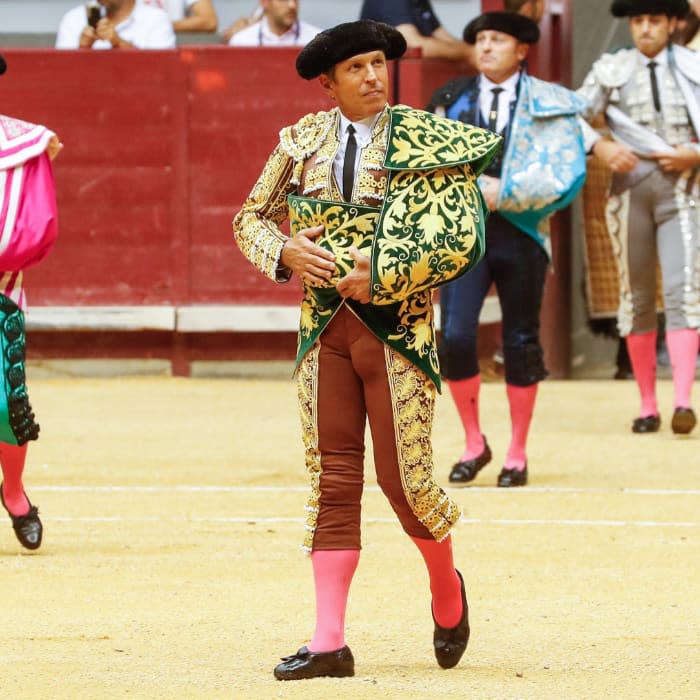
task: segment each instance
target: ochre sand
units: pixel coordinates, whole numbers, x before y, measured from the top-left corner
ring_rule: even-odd
[[[306,488],[293,382],[286,380],[255,380],[147,378],[30,380],[30,395],[42,426],[41,440],[30,448],[25,484],[45,523],[45,543],[36,555],[22,551],[4,514],[0,513],[0,580],[3,594],[0,687],[5,697],[61,699],[156,698],[402,698],[700,698],[700,486],[700,429],[689,438],[674,437],[669,430],[672,386],[661,381],[662,431],[654,435],[634,436],[628,429],[638,403],[634,382],[544,382],[541,387],[529,448],[531,486],[513,491],[494,488],[507,444],[509,428],[503,383],[483,385],[481,420],[495,457],[470,488],[449,490],[463,507],[465,520],[454,533],[455,557],[467,583],[473,637],[459,667],[445,672],[434,663],[427,577],[417,551],[399,528],[376,485],[369,456],[364,504],[364,549],[351,592],[346,637],[356,657],[356,677],[280,684],[271,675],[279,656],[294,652],[313,632],[313,596],[310,562],[300,548]],[[461,448],[461,430],[448,395],[438,398],[434,436],[436,471],[443,484]]]

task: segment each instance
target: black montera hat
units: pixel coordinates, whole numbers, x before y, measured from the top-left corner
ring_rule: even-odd
[[[477,34],[484,30],[492,30],[502,32],[513,36],[522,43],[533,44],[539,40],[540,33],[538,26],[532,19],[514,12],[495,11],[485,13],[473,19],[465,28],[463,34],[464,41],[469,44],[475,44]]]
[[[612,15],[616,17],[628,17],[646,14],[657,15],[664,14],[670,17],[674,17],[681,18],[686,16],[690,10],[687,0],[614,0],[610,9]]]
[[[355,55],[380,50],[384,52],[386,58],[390,60],[400,57],[406,51],[407,45],[403,35],[392,26],[371,20],[360,20],[337,25],[318,34],[300,51],[296,61],[297,72],[303,78],[309,80],[315,78],[331,69],[335,65]]]

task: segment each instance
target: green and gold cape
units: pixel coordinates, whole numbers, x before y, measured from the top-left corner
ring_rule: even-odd
[[[292,232],[323,224],[326,230],[317,242],[336,254],[337,275],[324,287],[306,286],[302,308],[297,363],[315,342],[342,302],[334,284],[354,267],[348,249],[354,245],[371,260],[371,303],[364,304],[351,300],[346,301],[355,314],[382,340],[423,370],[440,387],[432,306],[432,290],[466,273],[481,259],[485,248],[484,236],[487,210],[476,180],[500,147],[500,138],[489,131],[402,106],[391,108],[386,152],[382,164],[389,174],[382,206],[368,206],[307,196],[289,195],[289,210]]]
[[[350,204],[344,201],[332,170],[339,144],[339,108],[307,115],[280,132],[280,140],[246,201],[234,219],[233,230],[240,250],[263,274],[278,282],[286,282],[292,273],[279,262],[287,236],[281,228],[289,217],[293,232],[323,223],[325,231],[317,241],[335,252],[339,275],[325,288],[304,285],[298,341],[297,364],[312,347],[343,301],[333,285],[354,266],[347,249],[354,245],[371,258],[371,302],[365,305],[349,299],[345,302],[375,335],[425,372],[439,388],[440,378],[434,330],[432,290],[470,270],[483,255],[487,210],[476,179],[500,148],[502,138],[489,131],[401,105],[384,109],[375,119],[369,143],[361,150]]]

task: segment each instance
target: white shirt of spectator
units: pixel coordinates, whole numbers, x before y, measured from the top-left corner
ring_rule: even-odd
[[[485,124],[488,123],[488,117],[493,97],[492,88],[500,88],[504,91],[499,94],[498,105],[498,112],[496,128],[497,132],[501,133],[508,124],[510,119],[510,103],[516,99],[516,92],[520,74],[519,70],[503,82],[499,84],[494,83],[482,74],[480,78],[480,95],[479,100],[481,113]]]
[[[116,30],[120,37],[141,49],[167,49],[176,47],[176,40],[172,25],[167,15],[162,10],[137,4],[128,18],[116,26]],[[57,34],[56,43],[56,49],[78,49],[82,32],[87,25],[87,18],[84,4],[67,12],[61,20]],[[99,39],[93,43],[92,49],[112,49],[111,42]]]
[[[270,30],[267,19],[263,18],[262,20],[234,34],[229,41],[229,45],[242,47],[259,46],[271,47],[280,46],[304,46],[320,32],[319,28],[300,20],[284,34],[278,35]]]
[[[189,8],[195,4],[198,0],[137,0],[144,5],[149,5],[167,11],[171,21],[173,22],[181,20],[185,17]]]

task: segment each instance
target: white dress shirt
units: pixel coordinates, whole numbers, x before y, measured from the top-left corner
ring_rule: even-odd
[[[322,30],[299,19],[285,34],[279,35],[270,30],[266,16],[262,20],[234,34],[229,41],[230,46],[246,47],[259,46],[271,47],[296,46],[304,46]]]
[[[343,178],[343,170],[346,147],[349,134],[347,130],[348,126],[352,124],[355,130],[355,139],[357,143],[357,149],[354,167],[354,173],[357,173],[362,150],[372,141],[372,132],[381,112],[358,122],[352,122],[340,112],[339,134],[338,135],[340,144],[333,163],[333,172],[337,183],[342,192]]]
[[[504,91],[499,94],[498,103],[498,114],[496,126],[496,132],[501,133],[508,123],[510,118],[510,103],[516,99],[516,92],[520,74],[519,70],[503,82],[499,84],[493,82],[484,75],[480,75],[479,92],[479,101],[480,109],[484,124],[488,124],[488,119],[493,97],[492,88],[500,88]]]
[[[168,12],[171,22],[182,20],[186,15],[190,7],[195,4],[198,0],[138,0],[140,3],[162,9]]]
[[[668,51],[665,47],[654,58],[649,58],[640,52],[639,53],[639,58],[648,69],[649,64],[653,61],[657,64],[654,69],[659,87],[660,91],[663,83],[668,65]]]
[[[176,40],[171,21],[166,13],[159,9],[136,4],[130,16],[116,26],[117,35],[140,49],[164,49],[175,48]],[[87,24],[87,18],[85,4],[66,12],[60,23],[55,44],[56,49],[80,49],[80,37]],[[108,41],[99,39],[92,44],[92,49],[111,49],[113,45]]]

